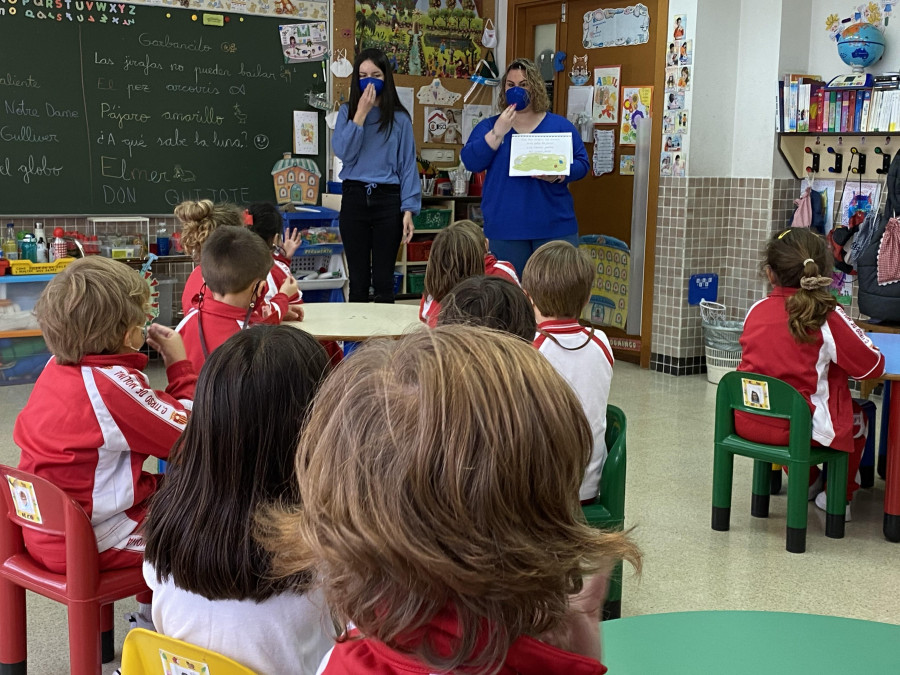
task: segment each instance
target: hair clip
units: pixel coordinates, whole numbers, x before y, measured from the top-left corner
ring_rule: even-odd
[[[250,227],[254,224],[253,221],[253,217],[246,208],[243,212],[243,222],[245,226]]]
[[[789,229],[787,229],[779,235],[778,235],[777,239],[779,240],[781,239],[788,234],[791,230]]]

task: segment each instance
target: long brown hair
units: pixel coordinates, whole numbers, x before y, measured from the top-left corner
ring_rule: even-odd
[[[550,364],[525,341],[497,331],[458,325],[419,331],[397,340],[372,340],[332,372],[318,396],[298,449],[297,473],[304,506],[259,519],[282,574],[314,567],[338,623],[354,622],[362,634],[412,656],[437,673],[466,668],[474,672],[497,672],[511,643],[523,635],[536,636],[559,625],[568,610],[569,596],[581,590],[583,576],[607,569],[622,557],[639,566],[640,553],[626,534],[602,532],[584,524],[577,492],[593,446],[590,428],[578,399]],[[457,614],[460,636],[449,648],[439,649],[428,637],[427,625],[445,610]]]
[[[209,599],[264,600],[281,592],[304,592],[312,577],[302,569],[282,578],[270,575],[271,557],[251,535],[257,511],[276,503],[291,506],[301,503],[292,467],[298,437],[312,400],[327,369],[327,357],[321,345],[306,332],[285,326],[255,326],[237,333],[210,354],[198,380],[191,418],[173,450],[165,479],[154,497],[144,528],[146,542],[145,559],[152,564],[160,581],[170,577],[176,586]]]
[[[815,334],[826,321],[828,313],[835,309],[836,301],[828,289],[832,281],[833,259],[823,238],[806,228],[789,228],[778,233],[767,243],[765,264],[771,271],[778,286],[799,289],[786,301],[789,329],[792,336],[798,343],[810,343],[815,341]]]

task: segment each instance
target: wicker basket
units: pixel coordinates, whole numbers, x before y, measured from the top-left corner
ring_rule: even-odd
[[[707,378],[709,383],[717,384],[724,375],[729,372],[735,371],[741,360],[742,355],[742,351],[727,351],[705,346],[705,352],[706,356]]]

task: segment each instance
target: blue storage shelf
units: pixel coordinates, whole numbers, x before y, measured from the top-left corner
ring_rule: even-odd
[[[0,276],[0,283],[6,283],[10,284],[17,283],[42,282],[48,282],[56,276],[55,274],[44,274],[42,275],[8,275]]]

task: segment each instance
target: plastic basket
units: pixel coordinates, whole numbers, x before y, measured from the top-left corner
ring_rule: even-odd
[[[295,277],[302,272],[318,271],[325,267],[329,272],[340,272],[340,276],[336,277],[332,276],[319,279],[310,280],[298,279],[298,287],[303,291],[342,288],[347,279],[339,256],[325,255],[297,255],[291,259],[290,271]]]
[[[441,229],[446,228],[449,224],[452,216],[453,210],[449,208],[444,209],[423,209],[420,213],[413,217],[414,226],[418,229]]]
[[[413,262],[427,261],[429,258],[430,252],[433,242],[432,240],[428,240],[424,241],[412,241],[407,244],[407,260]]]
[[[705,299],[701,299],[699,303],[702,321],[706,323],[716,323],[725,319],[726,306],[720,303],[709,301]]]
[[[34,263],[29,260],[9,260],[12,275],[24,275],[55,274],[60,272],[76,259],[67,257],[61,258],[51,263]]]
[[[424,292],[424,286],[425,272],[409,272],[407,279],[407,289],[409,293],[416,294],[420,294]]]
[[[717,384],[724,375],[729,372],[735,371],[740,363],[742,355],[742,351],[724,350],[717,349],[707,346],[705,349],[707,373],[707,378],[710,383]]]

